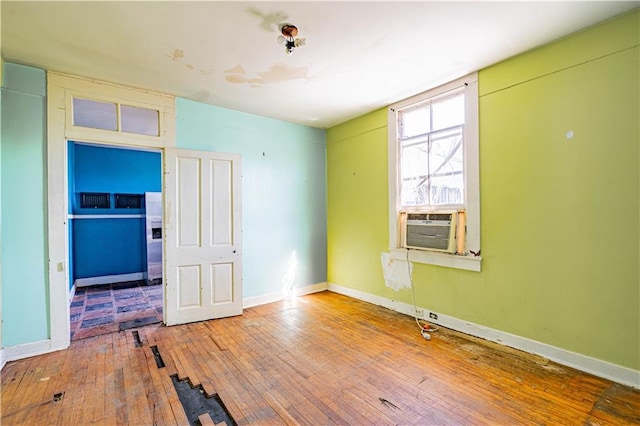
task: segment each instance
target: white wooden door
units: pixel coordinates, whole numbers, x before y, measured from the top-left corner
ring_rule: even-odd
[[[166,149],[164,161],[165,171],[164,177],[165,257],[165,299],[164,320],[167,325],[172,325],[242,314],[241,235],[241,155],[171,149]]]

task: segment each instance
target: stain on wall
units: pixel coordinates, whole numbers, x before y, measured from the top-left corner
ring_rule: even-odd
[[[201,91],[196,92],[189,98],[195,101],[204,103],[208,100],[211,95],[210,91],[205,90],[201,90]]]
[[[247,7],[247,13],[259,17],[261,20],[259,26],[266,31],[272,32],[279,31],[279,25],[283,23],[287,20],[288,16],[285,12],[280,11],[268,13],[264,13],[253,7]]]
[[[175,49],[172,53],[167,55],[170,59],[174,61],[178,61],[184,58],[184,51],[180,49]]]

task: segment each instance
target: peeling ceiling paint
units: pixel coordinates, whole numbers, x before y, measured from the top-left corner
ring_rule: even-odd
[[[174,95],[227,108],[312,126],[326,128],[426,90],[640,6],[638,1],[577,1],[500,2],[480,1],[343,1],[329,2],[307,1],[266,2],[224,1],[149,1],[112,2],[106,1],[56,2],[0,1],[3,60]],[[284,47],[278,44],[279,26],[284,23],[296,24],[308,45],[287,57]]]
[[[255,87],[266,84],[271,84],[284,82],[297,79],[308,79],[307,75],[308,71],[307,67],[299,67],[295,68],[283,63],[275,63],[266,71],[255,73],[260,77],[246,77],[246,72],[243,67],[239,65],[229,70],[225,70],[225,79],[230,83],[239,84],[250,83],[251,87]]]
[[[172,53],[167,55],[171,60],[176,61],[181,60],[183,57],[184,59],[184,51],[180,49],[175,49]]]
[[[190,63],[183,63],[182,61],[185,57],[185,52],[180,49],[175,49],[172,53],[167,55],[172,61],[181,63],[188,69],[192,71],[197,70],[200,75],[210,75],[214,72],[213,68],[206,69],[198,68],[194,65]]]
[[[288,15],[284,12],[280,11],[268,13],[264,13],[254,7],[247,7],[247,12],[251,15],[258,16],[261,20],[259,25],[263,30],[271,32],[275,32],[279,31],[279,25],[283,23],[288,19]]]

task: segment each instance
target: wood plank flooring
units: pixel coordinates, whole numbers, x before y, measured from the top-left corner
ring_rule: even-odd
[[[640,391],[549,362],[545,359],[443,329],[433,334],[432,341],[423,340],[413,318],[337,294],[325,292],[244,310],[244,316],[171,327],[152,325],[137,330],[143,345],[137,346],[131,329],[76,341],[67,350],[8,363],[2,371],[1,418],[2,425],[25,424],[127,424],[136,425],[189,424],[169,376],[176,373],[180,379],[188,378],[194,386],[201,384],[206,394],[218,394],[237,424],[463,425],[474,424],[552,424],[573,425],[640,424]],[[150,346],[156,345],[166,366],[159,369]],[[62,394],[56,402],[53,395]]]

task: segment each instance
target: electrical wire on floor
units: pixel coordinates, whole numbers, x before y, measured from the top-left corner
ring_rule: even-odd
[[[420,330],[422,337],[427,340],[431,340],[431,335],[429,334],[435,332],[440,328],[437,326],[428,324],[424,319],[424,324],[420,322],[420,320],[417,316],[417,306],[416,302],[415,291],[413,283],[411,266],[409,258],[409,250],[407,247],[406,252],[406,257],[409,280],[412,292],[413,303],[414,309],[414,318]]]

